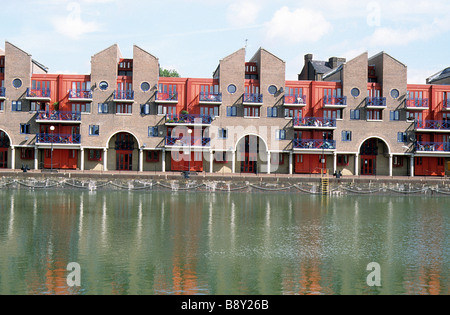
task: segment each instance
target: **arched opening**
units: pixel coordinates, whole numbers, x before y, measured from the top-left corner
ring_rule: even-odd
[[[364,176],[389,175],[389,148],[387,144],[381,139],[377,138],[369,138],[361,144],[360,153],[360,165],[361,167],[360,174]]]
[[[116,152],[113,154],[108,154],[108,169],[110,170],[114,169],[120,171],[137,171],[139,166],[139,153],[138,155],[139,146],[138,142],[134,135],[130,133],[126,132],[120,132],[111,137],[109,142],[108,147],[109,152]]]
[[[267,171],[267,147],[263,139],[256,135],[246,135],[238,142],[236,151],[237,157],[237,161],[240,173],[255,174],[261,172]]]
[[[9,137],[4,131],[0,130],[0,169],[4,169],[8,168],[8,155],[11,142]]]

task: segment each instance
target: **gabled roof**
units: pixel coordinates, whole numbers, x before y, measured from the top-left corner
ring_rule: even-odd
[[[427,82],[430,83],[432,83],[436,81],[442,80],[442,79],[450,77],[450,67],[449,67],[445,69],[444,69],[433,75],[428,78],[427,77]]]

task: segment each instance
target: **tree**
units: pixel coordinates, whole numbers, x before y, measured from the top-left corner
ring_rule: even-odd
[[[160,77],[180,77],[179,73],[175,70],[171,70],[160,68]]]

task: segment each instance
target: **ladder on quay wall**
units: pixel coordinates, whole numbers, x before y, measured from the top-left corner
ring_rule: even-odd
[[[328,170],[323,170],[321,176],[320,187],[321,191],[320,189],[322,195],[325,196],[330,194],[330,183],[329,179]]]

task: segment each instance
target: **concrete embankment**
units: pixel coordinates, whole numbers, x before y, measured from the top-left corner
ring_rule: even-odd
[[[296,193],[303,194],[320,195],[324,194],[324,190],[331,195],[346,195],[350,194],[365,195],[374,194],[407,195],[431,195],[450,196],[450,182],[449,178],[419,177],[410,178],[406,177],[346,177],[338,179],[331,177],[325,190],[320,176],[310,175],[302,176],[282,175],[206,174],[208,173],[192,174],[187,178],[180,173],[128,173],[110,172],[106,173],[84,172],[60,172],[56,173],[44,172],[10,172],[2,171],[0,175],[0,189],[27,189],[31,190],[44,189],[75,189],[91,191],[110,190],[149,191],[181,191],[217,192]]]

